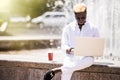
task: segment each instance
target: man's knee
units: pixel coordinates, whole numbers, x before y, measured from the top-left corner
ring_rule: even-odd
[[[70,68],[66,67],[62,67],[61,69],[63,74],[67,74],[72,73],[75,71]]]

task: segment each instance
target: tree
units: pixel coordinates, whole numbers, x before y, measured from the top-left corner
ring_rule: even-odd
[[[51,1],[49,0],[12,0],[11,3],[11,10],[10,11],[12,12],[10,12],[12,16],[17,16],[15,15],[20,16],[25,16],[30,15],[32,18],[35,17],[39,16],[45,12],[49,10],[51,10],[51,8],[55,5],[51,6],[47,6],[48,3],[53,4],[54,4],[55,0],[52,0],[52,3],[48,1]]]

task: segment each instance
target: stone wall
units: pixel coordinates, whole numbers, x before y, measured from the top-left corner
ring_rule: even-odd
[[[0,80],[43,80],[43,77],[47,70],[49,70],[49,69],[61,66],[61,64],[53,63],[43,63],[33,62],[29,62],[13,61],[1,60],[0,63]],[[102,65],[92,65],[92,66],[83,70],[80,70],[73,73],[72,80],[120,80],[120,68],[114,68]],[[62,73],[58,73],[58,75],[57,73],[53,80],[60,80],[60,74]]]
[[[32,39],[34,40],[5,40],[1,41],[0,39],[0,51],[14,50],[21,50],[28,49],[26,50],[34,49],[38,49],[51,48],[51,47],[56,48],[59,46],[60,46],[60,39],[54,39],[48,40],[50,39],[43,40],[45,39],[41,40],[37,39],[39,40],[35,39],[37,40]]]

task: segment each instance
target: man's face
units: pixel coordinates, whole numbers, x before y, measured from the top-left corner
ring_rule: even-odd
[[[78,25],[84,25],[84,24],[86,21],[86,12],[78,12],[80,13],[75,13],[75,17],[78,23]]]

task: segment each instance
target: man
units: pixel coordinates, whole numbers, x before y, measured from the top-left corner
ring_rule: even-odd
[[[73,9],[75,16],[76,21],[74,21],[66,26],[63,31],[62,38],[62,42],[61,40],[62,45],[61,46],[63,50],[64,50],[66,54],[66,58],[65,59],[62,67],[53,69],[47,72],[44,77],[44,80],[51,80],[57,72],[58,72],[62,71],[61,80],[70,80],[73,72],[77,70],[80,70],[88,67],[92,65],[94,61],[94,60],[93,56],[74,56],[74,50],[75,42],[74,38],[79,36],[80,37],[99,37],[99,33],[97,29],[90,24],[86,19],[87,13],[87,8],[85,4],[78,4],[76,5],[75,5]]]

